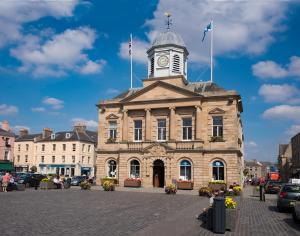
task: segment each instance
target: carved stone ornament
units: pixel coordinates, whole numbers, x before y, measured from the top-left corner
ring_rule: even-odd
[[[166,151],[164,147],[157,145],[153,146],[150,150],[149,148],[149,153],[153,156],[166,156]]]

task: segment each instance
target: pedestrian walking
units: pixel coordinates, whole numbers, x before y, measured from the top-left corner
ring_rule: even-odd
[[[2,178],[2,188],[3,192],[7,192],[7,187],[10,182],[11,177],[9,173],[7,172]]]

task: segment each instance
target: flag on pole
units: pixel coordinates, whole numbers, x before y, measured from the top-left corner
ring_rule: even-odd
[[[129,47],[129,55],[131,55],[132,51],[132,36],[130,33]]]
[[[207,32],[212,30],[212,23],[210,22],[206,27],[204,30],[203,34],[202,43],[204,40]]]

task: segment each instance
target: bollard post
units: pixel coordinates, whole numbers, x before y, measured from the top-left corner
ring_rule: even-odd
[[[263,201],[263,187],[260,183],[260,192],[259,190],[260,196],[260,201]]]
[[[213,210],[213,232],[216,233],[222,233],[224,234],[226,229],[225,222],[226,213],[225,202],[225,198],[221,197],[216,197],[215,199],[214,197]]]

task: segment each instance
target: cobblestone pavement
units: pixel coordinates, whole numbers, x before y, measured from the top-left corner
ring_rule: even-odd
[[[5,214],[9,217],[1,217],[0,222],[0,236],[19,235],[25,236],[46,235],[124,235],[149,235],[154,236],[158,235],[187,236],[213,235],[214,234],[200,226],[200,222],[194,217],[208,204],[208,199],[192,195],[180,195],[171,196],[161,193],[140,192],[122,191],[109,192],[99,191],[82,191],[77,189],[63,190],[40,190],[36,191],[31,189],[23,192],[0,193],[0,212],[1,216]],[[253,236],[266,235],[300,235],[300,227],[294,224],[290,213],[278,213],[276,209],[275,195],[267,196],[267,202],[261,202],[256,198],[250,196],[251,189],[247,188],[245,192],[239,213],[236,232],[226,232],[226,235]]]

